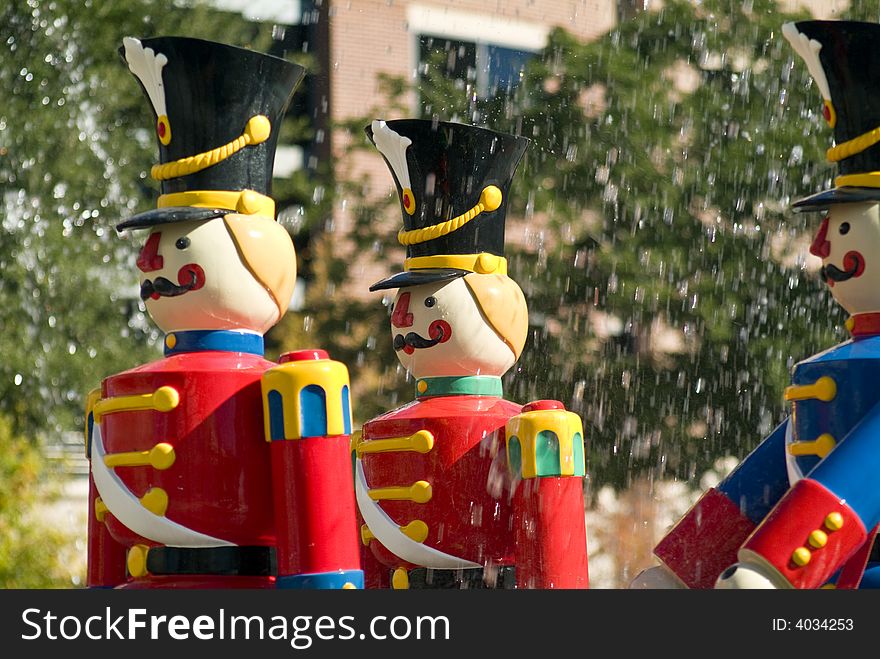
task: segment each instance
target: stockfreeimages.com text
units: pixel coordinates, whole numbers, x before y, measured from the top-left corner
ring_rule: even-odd
[[[72,615],[58,616],[47,610],[28,608],[21,613],[25,628],[21,635],[22,640],[73,640],[78,639],[101,640],[188,639],[209,640],[243,639],[248,640],[287,640],[294,649],[309,649],[315,640],[403,640],[407,639],[450,640],[450,622],[446,616],[372,616],[364,626],[358,625],[355,616],[259,616],[231,615],[221,608],[213,615],[200,615],[193,617],[182,615],[150,615],[145,608],[126,609],[120,614],[106,607],[103,615],[94,615],[84,618]]]

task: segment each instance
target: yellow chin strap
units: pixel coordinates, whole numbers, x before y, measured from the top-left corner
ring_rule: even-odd
[[[486,252],[477,254],[445,255],[437,255],[407,258],[404,263],[404,271],[423,269],[450,268],[464,270],[480,274],[494,274],[507,275],[507,260],[503,257]]]
[[[846,175],[839,176],[835,178],[835,187],[841,187],[849,186],[858,187],[880,188],[880,171],[876,172],[872,172]]]
[[[157,208],[163,208],[181,206],[226,209],[245,215],[261,215],[274,218],[275,212],[275,202],[269,197],[252,190],[230,191],[209,190],[205,191],[191,191],[161,195],[157,202]]]

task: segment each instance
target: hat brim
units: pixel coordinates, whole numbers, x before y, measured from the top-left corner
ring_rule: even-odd
[[[180,207],[168,207],[153,209],[136,215],[116,225],[116,231],[122,231],[128,229],[136,229],[149,227],[154,225],[189,221],[202,221],[225,216],[236,211],[227,209],[207,208],[182,206]]]
[[[845,186],[823,191],[799,200],[792,204],[793,210],[797,212],[816,211],[827,209],[831,205],[843,203],[854,203],[876,201],[880,201],[880,188],[858,187]]]
[[[400,288],[441,281],[446,281],[465,276],[471,272],[466,270],[451,268],[432,268],[430,269],[420,269],[407,271],[395,274],[388,278],[382,280],[369,287],[370,292],[396,288]]]

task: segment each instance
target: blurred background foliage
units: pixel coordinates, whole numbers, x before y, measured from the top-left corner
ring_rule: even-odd
[[[510,399],[557,398],[583,416],[589,444],[587,500],[602,485],[624,490],[636,478],[692,481],[722,456],[744,457],[786,413],[781,396],[793,363],[844,338],[843,316],[804,259],[817,218],[791,214],[790,201],[832,185],[833,170],[823,159],[832,134],[821,118],[819,93],[779,30],[787,16],[771,0],[686,2],[670,0],[658,11],[639,14],[592,43],[580,43],[562,30],[554,30],[544,51],[523,66],[518,87],[478,96],[472,79],[453,76],[439,51],[416,81],[389,79],[367,114],[331,128],[351,134],[351,149],[373,150],[362,133],[369,120],[406,112],[401,100],[414,84],[425,117],[482,125],[534,140],[515,177],[509,233],[521,236],[508,249],[511,276],[523,287],[530,305],[531,333],[521,360],[504,379]],[[4,91],[0,125],[0,476],[0,587],[69,586],[58,530],[40,524],[40,510],[52,472],[38,448],[59,434],[81,429],[84,396],[105,376],[159,357],[159,335],[137,298],[136,257],[139,236],[118,236],[113,226],[129,214],[154,206],[157,190],[147,173],[156,156],[148,104],[116,53],[122,37],[185,34],[283,55],[310,66],[302,53],[287,53],[279,31],[201,5],[162,0],[9,0],[0,11],[0,86]],[[272,191],[298,249],[299,274],[309,282],[303,308],[290,312],[267,336],[268,354],[317,345],[350,366],[357,424],[412,398],[412,385],[392,354],[384,305],[348,294],[353,275],[330,227],[334,206],[344,204],[353,211],[355,248],[396,270],[400,264],[379,219],[398,212],[395,198],[365,199],[364,182],[344,176],[344,162],[304,168]],[[310,122],[292,118],[283,127],[285,141],[313,140]],[[842,17],[877,21],[877,11],[856,7]]]

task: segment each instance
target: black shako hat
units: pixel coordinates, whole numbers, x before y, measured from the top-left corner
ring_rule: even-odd
[[[506,260],[503,256],[508,191],[516,168],[531,140],[470,125],[429,120],[403,119],[390,121],[375,120],[364,130],[390,167],[399,194],[403,221],[397,240],[406,247],[404,271],[371,285],[370,291],[396,288],[452,279],[474,272],[507,274]]]
[[[832,204],[880,200],[880,24],[851,21],[828,20],[786,23],[781,31],[806,64],[823,97],[823,116],[833,130],[835,145],[826,152],[827,160],[837,163],[839,175],[835,178],[835,187],[796,201],[792,206],[795,211],[823,210]]]
[[[237,47],[186,37],[162,37],[140,40],[127,36],[118,52],[145,92],[153,111],[161,161],[151,168],[151,177],[161,182],[161,192],[156,209],[141,213],[117,225],[117,230],[148,227],[157,224],[220,217],[228,213],[275,215],[274,202],[269,196],[280,124],[294,91],[304,76],[304,67],[273,56]]]

